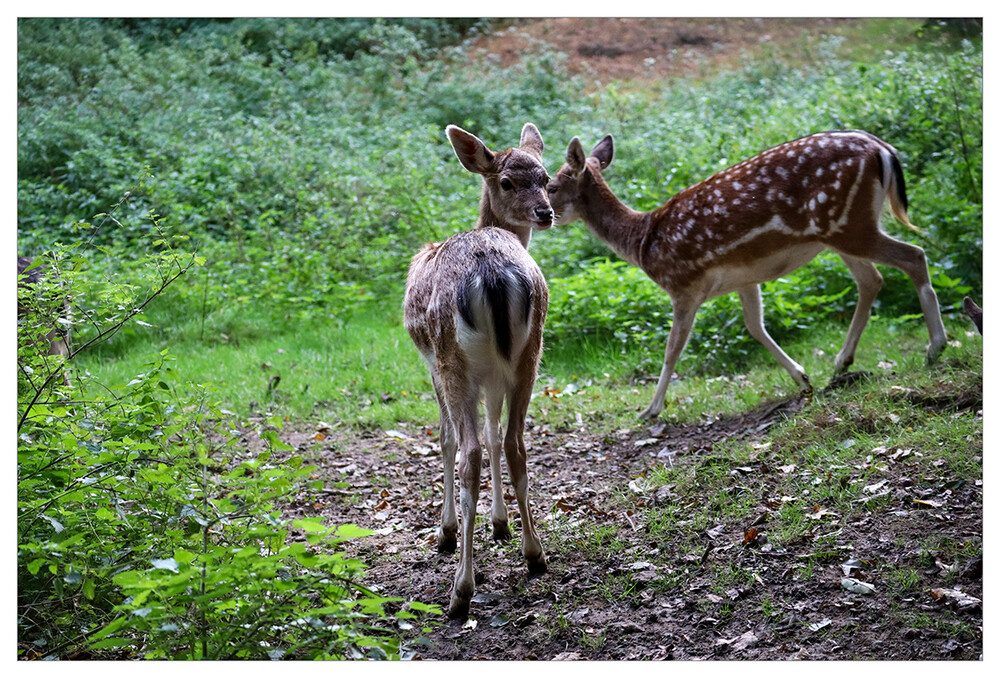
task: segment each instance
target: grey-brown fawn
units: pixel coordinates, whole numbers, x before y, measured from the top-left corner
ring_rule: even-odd
[[[569,144],[566,161],[548,187],[558,224],[580,220],[623,259],[637,266],[671,296],[674,318],[668,337],[664,362],[652,402],[640,417],[654,419],[662,410],[673,369],[688,339],[698,308],[707,300],[736,290],[748,331],[773,354],[806,393],[812,390],[807,374],[773,340],[764,327],[760,283],[774,280],[808,263],[826,248],[839,254],[857,283],[859,298],[844,344],[835,361],[835,371],[844,371],[853,363],[855,352],[883,279],[874,264],[888,264],[906,273],[915,285],[930,337],[926,358],[932,362],[946,345],[946,336],[923,249],[888,236],[878,224],[886,200],[896,218],[910,227],[902,166],[893,147],[869,133],[858,131],[833,131],[815,134],[776,146],[678,193],[661,207],[649,212],[633,211],[614,195],[601,174],[614,157],[613,139],[609,134],[587,154],[576,136]]]
[[[554,215],[545,190],[550,178],[541,163],[543,141],[536,127],[530,123],[523,126],[519,147],[495,153],[475,136],[453,125],[445,130],[459,161],[469,171],[484,176],[479,218],[474,229],[454,235],[442,243],[429,243],[414,257],[409,270],[404,302],[404,325],[429,367],[441,417],[441,447],[444,464],[444,502],[437,544],[440,552],[455,552],[458,525],[454,496],[456,451],[461,451],[459,473],[462,522],[460,555],[448,613],[453,617],[466,617],[474,590],[473,537],[480,482],[482,454],[478,434],[478,410],[481,393],[485,402],[484,438],[490,461],[493,496],[491,516],[495,540],[511,539],[503,496],[500,453],[502,446],[518,504],[523,529],[523,553],[531,573],[546,572],[546,558],[536,532],[529,503],[524,425],[542,349],[542,336],[548,301],[548,289],[542,273],[526,249],[533,230],[551,227]],[[501,409],[507,400],[507,428],[501,429]]]

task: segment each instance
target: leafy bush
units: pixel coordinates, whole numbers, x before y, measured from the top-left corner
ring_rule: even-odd
[[[53,254],[50,270],[60,272],[32,286],[30,299],[68,298],[83,327],[65,364],[52,364],[34,345],[47,328],[44,304],[30,303],[19,325],[18,470],[18,651],[20,657],[282,658],[400,657],[402,640],[385,619],[401,601],[380,596],[361,585],[364,564],[341,553],[343,540],[367,533],[351,526],[328,528],[313,518],[289,523],[279,505],[295,492],[316,488],[312,471],[280,438],[280,417],[262,422],[256,432],[266,448],[257,454],[241,442],[245,433],[211,397],[211,388],[176,381],[171,357],[164,349],[125,385],[98,384],[86,371],[70,370],[70,385],[51,377],[75,363],[79,353],[116,334],[127,322],[138,320],[146,305],[200,260],[176,248],[176,241],[159,232],[148,253],[108,277],[83,275],[83,269],[97,257],[76,246]],[[397,619],[418,618],[435,609],[414,602],[392,614]],[[306,533],[309,544],[292,536],[293,527]],[[59,290],[50,296],[39,287]]]

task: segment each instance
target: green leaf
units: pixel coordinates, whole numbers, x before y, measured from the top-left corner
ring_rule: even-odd
[[[318,518],[302,518],[304,519],[293,520],[292,525],[309,533],[317,533],[328,532],[329,528]]]
[[[136,645],[136,640],[125,638],[108,638],[90,643],[88,647],[91,649],[106,649]]]
[[[364,528],[352,524],[339,525],[336,531],[337,537],[348,538],[356,538],[369,536],[376,533],[372,530]]]

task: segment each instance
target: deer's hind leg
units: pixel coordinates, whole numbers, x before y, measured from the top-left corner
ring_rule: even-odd
[[[858,301],[842,348],[835,359],[835,373],[845,372],[853,362],[859,341],[870,318],[871,309],[883,282],[883,277],[872,262],[858,257],[840,253],[842,259],[856,281],[858,292]]]
[[[459,506],[462,514],[459,560],[454,582],[448,616],[463,618],[468,615],[470,601],[475,591],[474,568],[474,531],[480,484],[482,452],[478,437],[478,387],[466,379],[463,374],[442,374],[442,385],[449,412],[457,434],[458,447],[461,454],[459,464]]]
[[[504,394],[501,389],[486,389],[485,404],[484,442],[489,455],[490,463],[492,490],[491,520],[493,528],[493,539],[499,541],[508,541],[512,537],[509,525],[508,516],[504,499],[501,453],[502,452],[500,423]]]
[[[534,381],[533,376],[534,366],[524,359],[519,367],[523,378],[508,391],[508,413],[507,426],[504,442],[504,450],[521,517],[522,527],[522,550],[530,572],[538,574],[547,572],[547,561],[539,538],[536,531],[528,494],[529,482],[526,464],[527,454],[524,436],[525,421]]]
[[[455,503],[455,466],[457,451],[457,433],[455,424],[443,392],[438,374],[432,369],[432,381],[439,406],[441,431],[440,440],[444,470],[443,481],[444,496],[442,510],[442,521],[437,533],[437,550],[441,553],[454,553],[457,547],[458,522]]]

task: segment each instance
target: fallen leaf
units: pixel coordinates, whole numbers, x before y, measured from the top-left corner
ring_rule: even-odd
[[[719,639],[715,642],[717,646],[727,647],[733,651],[742,651],[754,645],[758,642],[758,638],[753,631],[748,631],[740,636],[729,640]]]
[[[552,661],[576,661],[581,659],[580,653],[575,652],[563,652],[552,657]]]
[[[499,628],[504,626],[510,622],[510,619],[504,613],[500,613],[491,618],[490,622],[490,626],[495,628]]]
[[[870,494],[874,493],[883,487],[888,481],[883,479],[882,481],[869,485],[863,486],[863,491]]]
[[[828,515],[836,516],[836,514],[825,507],[822,507],[818,505],[814,505],[812,512],[805,517],[815,520],[819,520]]]
[[[872,584],[852,578],[845,577],[841,579],[841,584],[843,588],[851,592],[869,596],[875,592],[875,588]]]
[[[554,508],[558,508],[564,512],[570,512],[575,510],[579,507],[564,500],[566,499],[562,497],[556,501]]]
[[[809,625],[809,631],[816,632],[832,624],[832,622],[828,617],[819,622],[814,623]]]
[[[929,591],[935,600],[943,601],[947,604],[954,604],[960,610],[973,608],[981,604],[981,600],[956,589],[936,588]]]
[[[840,565],[846,577],[850,577],[853,573],[853,571],[862,569],[863,564],[859,559],[851,558]]]

